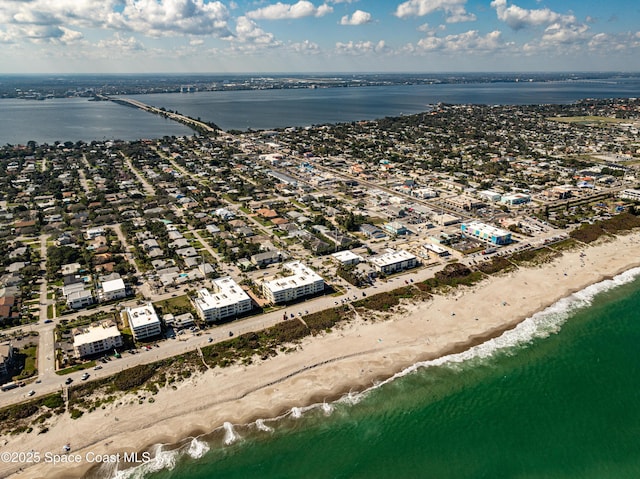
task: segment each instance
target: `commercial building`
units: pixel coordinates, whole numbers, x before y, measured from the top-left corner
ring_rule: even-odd
[[[450,226],[460,222],[462,218],[446,213],[441,214],[433,216],[433,221],[437,224],[443,226]]]
[[[531,196],[523,193],[518,193],[511,195],[504,195],[501,199],[501,203],[512,206],[517,205],[529,203],[531,200]]]
[[[501,200],[501,194],[490,190],[485,190],[477,193],[477,195],[483,199],[485,199],[492,202],[497,202]]]
[[[437,197],[438,195],[437,191],[433,189],[429,188],[417,188],[419,189],[414,189],[411,191],[411,195],[422,199],[428,199]]]
[[[442,200],[443,203],[448,206],[460,210],[468,210],[481,208],[486,205],[481,201],[466,195],[462,195],[460,196],[456,196],[444,198]]]
[[[405,225],[399,222],[394,221],[394,222],[385,223],[383,226],[385,230],[395,235],[405,235],[409,232],[408,231]]]
[[[412,268],[418,265],[416,256],[404,250],[395,251],[397,250],[388,249],[387,252],[370,258],[369,262],[374,266],[375,270],[384,274],[390,274]]]
[[[428,256],[435,257],[439,258],[449,256],[450,254],[449,250],[441,246],[434,244],[426,243],[422,245],[423,250],[424,249]]]
[[[386,238],[386,234],[381,230],[379,228],[369,224],[362,224],[359,231],[369,238],[378,239]]]
[[[161,322],[156,313],[152,303],[149,302],[145,305],[135,308],[126,307],[125,312],[129,325],[135,340],[138,341],[161,334]]]
[[[79,328],[74,331],[74,337],[73,344],[75,357],[79,358],[96,354],[111,350],[123,346],[123,340],[120,332],[114,322],[110,321],[104,321],[104,322],[92,325],[86,328]]]
[[[283,264],[283,268],[292,273],[291,275],[283,278],[279,278],[269,281],[265,281],[262,286],[264,297],[272,303],[282,303],[318,293],[324,291],[324,280],[310,268],[298,261]]]
[[[511,243],[511,232],[483,223],[475,221],[467,223],[462,223],[461,230],[463,234],[469,236],[497,245],[505,245]]]
[[[251,299],[243,289],[230,277],[223,277],[212,281],[214,291],[212,292],[204,288],[197,292],[197,296],[193,301],[195,307],[200,318],[207,322],[214,322],[224,318],[238,315],[251,310],[252,306]]]
[[[619,198],[634,201],[640,201],[640,190],[636,189],[625,189],[618,194]]]

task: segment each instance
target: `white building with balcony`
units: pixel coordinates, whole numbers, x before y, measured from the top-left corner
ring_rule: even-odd
[[[285,277],[263,282],[262,287],[264,297],[272,303],[279,303],[291,301],[318,293],[324,291],[324,282],[323,278],[310,268],[299,261],[284,263],[283,268],[292,274]]]
[[[138,341],[161,334],[161,322],[151,302],[136,308],[126,308],[125,313],[127,317],[129,325],[135,340]]]
[[[404,250],[397,250],[388,249],[387,252],[370,258],[369,261],[379,273],[390,274],[415,267],[418,263],[416,256]]]
[[[214,291],[212,292],[203,288],[197,292],[197,297],[193,299],[194,305],[201,319],[207,322],[214,322],[227,317],[236,316],[249,311],[252,309],[251,299],[243,289],[230,277],[225,277],[212,280]]]
[[[115,324],[111,321],[104,321],[104,322],[92,325],[86,328],[78,328],[73,341],[74,355],[79,358],[105,352],[123,346],[123,340],[120,332]]]

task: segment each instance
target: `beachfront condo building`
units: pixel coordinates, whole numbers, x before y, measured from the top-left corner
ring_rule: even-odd
[[[244,290],[230,277],[222,277],[212,281],[213,287],[213,292],[203,288],[197,292],[197,296],[193,299],[193,303],[201,319],[207,322],[215,322],[224,318],[236,316],[249,311],[252,309],[252,303],[250,298]]]
[[[461,224],[461,230],[464,235],[469,236],[497,245],[506,245],[511,243],[511,232],[477,221],[473,221],[471,222]]]
[[[86,328],[78,328],[74,330],[74,338],[73,342],[74,354],[77,358],[80,358],[112,350],[123,345],[123,340],[121,334],[116,325],[113,321],[105,321],[92,325]]]
[[[291,301],[318,293],[324,291],[324,282],[323,278],[310,268],[299,261],[284,263],[283,268],[291,274],[287,276],[263,282],[262,287],[264,297],[272,303],[281,303]]]
[[[416,256],[404,250],[398,250],[388,249],[385,253],[369,258],[369,262],[371,263],[375,270],[386,275],[412,268],[417,266],[418,262]]]
[[[152,304],[150,302],[145,305],[135,308],[126,307],[125,313],[131,330],[135,340],[137,341],[159,335],[161,332],[161,322]]]

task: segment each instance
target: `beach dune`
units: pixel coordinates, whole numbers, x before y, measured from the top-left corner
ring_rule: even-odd
[[[39,478],[64,477],[80,477],[95,465],[86,459],[88,453],[96,455],[143,451],[158,443],[174,443],[188,437],[210,432],[226,423],[245,424],[260,418],[276,417],[294,408],[336,399],[350,391],[362,391],[416,363],[462,351],[501,334],[542,309],[579,290],[640,265],[640,233],[636,232],[565,253],[551,262],[490,277],[473,287],[462,287],[444,295],[435,295],[426,301],[402,304],[385,320],[369,321],[355,320],[325,335],[305,339],[295,351],[249,365],[210,369],[177,385],[177,389],[164,389],[153,396],[153,404],[146,399],[140,404],[136,396],[73,420],[66,414],[45,434],[24,434],[6,438],[2,451],[38,451],[43,457],[46,452],[62,453],[62,446],[68,443],[80,459],[78,463],[20,465],[23,469],[18,471],[15,465],[0,462],[0,476]]]

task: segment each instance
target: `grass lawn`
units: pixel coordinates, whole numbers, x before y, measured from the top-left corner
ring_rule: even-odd
[[[32,377],[37,371],[36,366],[37,350],[37,346],[30,346],[20,350],[20,354],[24,356],[24,367],[20,375],[21,378]]]
[[[153,303],[154,307],[161,310],[163,315],[164,314],[170,313],[175,314],[180,314],[184,312],[193,312],[193,308],[191,303],[187,295],[183,295],[160,301]]]
[[[56,371],[57,376],[58,375],[64,375],[72,373],[78,371],[93,368],[96,364],[95,360],[93,360],[88,362],[63,369]]]

